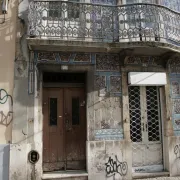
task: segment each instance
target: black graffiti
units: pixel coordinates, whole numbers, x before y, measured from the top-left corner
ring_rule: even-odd
[[[174,148],[174,153],[176,156],[176,158],[180,158],[180,144],[177,144]]]
[[[6,90],[2,89],[0,89],[0,104],[5,104],[10,97],[11,105],[13,105],[13,101],[12,96],[7,93]]]
[[[135,172],[144,172],[146,170],[144,169],[135,169]]]
[[[6,114],[5,115],[3,111],[0,111],[0,124],[6,126],[7,126],[12,122],[13,118],[13,113],[14,112],[10,111]]]
[[[106,167],[106,177],[110,177],[114,176],[114,178],[116,174],[119,174],[120,176],[124,176],[126,175],[128,170],[128,166],[127,162],[120,162],[117,157],[116,155],[115,158],[115,162],[110,156],[107,163],[105,163]]]
[[[3,125],[8,126],[11,122],[13,119],[13,111],[12,113],[13,100],[11,95],[9,95],[5,89],[0,89],[0,104],[4,105],[5,104],[8,102],[6,101],[10,102],[9,106],[9,110],[8,112],[0,111],[0,124]]]

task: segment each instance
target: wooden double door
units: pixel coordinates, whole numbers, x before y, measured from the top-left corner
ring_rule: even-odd
[[[85,93],[84,88],[44,88],[43,93],[43,170],[46,171],[69,170],[81,170],[86,169],[86,116],[85,109],[86,111],[85,97]]]

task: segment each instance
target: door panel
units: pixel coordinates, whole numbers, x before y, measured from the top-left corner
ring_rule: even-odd
[[[66,99],[65,104],[66,124],[66,151],[67,165],[67,169],[85,169],[85,153],[86,131],[85,110],[85,97],[84,90],[81,88],[67,88],[69,89],[65,89],[65,97]]]
[[[63,98],[62,100],[63,94],[63,89],[50,89],[46,88],[48,89],[44,89],[43,104],[43,121],[44,119],[43,128],[43,163],[44,161],[43,167],[44,171],[49,171],[63,169],[64,167],[64,158],[65,160],[64,150],[62,144],[64,143],[63,124]]]
[[[62,170],[71,169],[75,170],[76,169],[85,169],[86,159],[85,153],[86,133],[86,127],[85,104],[85,93],[83,88],[44,88],[43,97],[43,122],[44,120],[43,127],[43,170],[46,171]]]

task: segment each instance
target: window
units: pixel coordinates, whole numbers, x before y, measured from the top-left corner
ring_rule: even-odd
[[[74,3],[68,3],[68,18],[70,19],[74,18],[75,19],[79,18],[80,13],[79,8],[80,8],[78,3],[77,5],[75,2],[80,2],[78,1],[80,0],[71,0],[68,2],[74,2]]]
[[[51,2],[50,0],[49,5],[49,17],[53,18],[54,19],[63,17],[64,18],[73,19],[71,18],[75,19],[79,18],[80,13],[79,9],[79,7],[80,9],[79,4],[78,4],[74,2],[79,2],[79,0],[72,0],[67,2],[67,7],[64,6],[64,3],[66,2],[61,2],[59,1],[55,2]],[[68,8],[66,9],[63,8]]]
[[[50,111],[48,112],[50,112],[49,116],[50,122],[49,121],[51,127],[52,126],[56,126],[57,124],[57,98],[50,98],[50,104],[49,102],[50,106],[49,109],[50,107]]]
[[[73,97],[72,100],[72,125],[79,125],[80,121],[80,111],[79,107],[80,107],[79,97]]]

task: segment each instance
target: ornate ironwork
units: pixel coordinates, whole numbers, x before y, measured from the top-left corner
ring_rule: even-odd
[[[28,17],[29,21],[28,33],[31,37],[35,36],[42,37],[57,37],[65,40],[72,39],[96,41],[115,42],[144,41],[160,41],[164,42],[164,39],[169,40],[177,45],[180,45],[180,14],[165,7],[159,5],[142,3],[116,6],[112,5],[106,5],[82,3],[69,2],[65,1],[31,1],[29,8],[29,13]]]
[[[129,103],[130,125],[130,133],[131,139],[133,143],[132,145],[133,153],[133,167],[138,167],[154,165],[161,165],[162,163],[162,148],[160,124],[159,103],[159,97],[158,88],[155,86],[140,87],[138,86],[129,86],[128,90],[129,92]],[[153,158],[152,156],[148,156],[148,154],[152,154],[153,152]],[[145,155],[142,159],[141,156],[143,154]],[[145,98],[140,98],[143,97]]]

